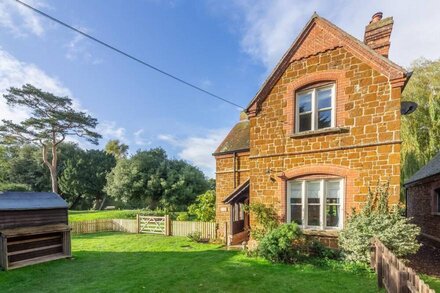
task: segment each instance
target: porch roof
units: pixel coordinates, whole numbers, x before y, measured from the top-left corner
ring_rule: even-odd
[[[223,202],[227,204],[234,203],[241,199],[245,198],[249,193],[250,179],[247,179],[247,180],[238,186]]]

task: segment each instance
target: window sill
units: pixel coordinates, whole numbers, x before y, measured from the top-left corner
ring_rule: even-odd
[[[436,216],[440,216],[440,212],[433,212],[432,215]]]
[[[346,133],[350,130],[348,128],[334,127],[330,128],[328,128],[317,130],[307,131],[296,133],[290,135],[291,138],[299,138],[312,136],[326,134],[342,133]]]
[[[339,233],[340,230],[337,228],[331,229],[321,230],[306,228],[302,230],[305,235],[314,236],[322,236],[333,237],[337,237]]]

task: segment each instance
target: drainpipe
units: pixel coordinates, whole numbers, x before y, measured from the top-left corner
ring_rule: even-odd
[[[235,189],[237,184],[235,183],[237,183],[236,176],[236,168],[237,154],[235,151],[233,154],[233,188]]]

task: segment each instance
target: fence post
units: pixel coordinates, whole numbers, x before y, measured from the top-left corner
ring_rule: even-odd
[[[407,285],[407,282],[409,278],[408,272],[399,271],[397,286],[397,289],[399,293],[405,293],[409,292]],[[399,269],[400,271],[400,266]]]
[[[139,235],[140,231],[140,219],[139,214],[136,215],[136,220],[137,232]]]
[[[165,234],[166,236],[170,236],[171,234],[171,224],[170,217],[169,215],[165,215]]]
[[[383,288],[383,281],[382,260],[383,262],[382,255],[382,250],[378,241],[376,240],[375,239],[376,255],[376,269],[378,286],[379,288]]]

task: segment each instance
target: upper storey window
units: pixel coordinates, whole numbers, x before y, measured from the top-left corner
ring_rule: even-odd
[[[335,83],[327,83],[310,87],[309,87],[296,93],[296,127],[295,132],[300,132],[316,130],[333,127],[335,126]]]

